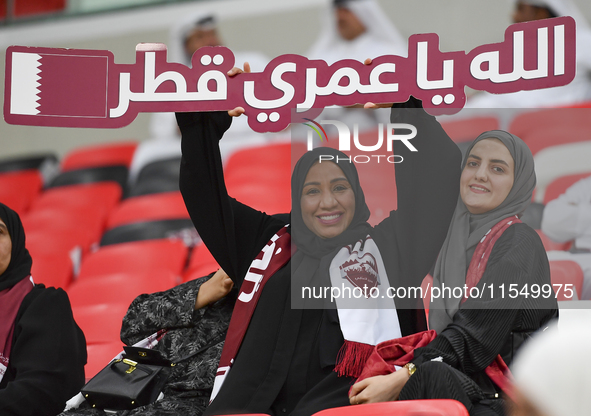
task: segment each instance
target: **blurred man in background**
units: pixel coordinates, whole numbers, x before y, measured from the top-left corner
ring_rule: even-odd
[[[512,17],[514,23],[519,23],[562,16],[572,16],[576,23],[576,76],[570,84],[563,86],[531,91],[522,91],[504,94],[478,93],[468,98],[466,107],[473,108],[529,108],[578,105],[587,102],[591,102],[591,46],[591,27],[581,12],[571,0],[514,0],[514,10]]]

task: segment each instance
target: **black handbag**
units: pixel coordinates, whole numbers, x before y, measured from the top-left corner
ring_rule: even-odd
[[[182,359],[172,362],[161,355],[159,351],[143,348],[125,346],[123,358],[112,361],[89,381],[80,391],[88,403],[94,408],[113,410],[127,410],[153,403],[158,397],[171,373],[171,369],[178,363],[194,356],[202,352],[216,344],[223,341],[225,334],[221,334],[210,343]]]
[[[111,362],[86,384],[81,391],[87,402],[93,407],[112,410],[126,410],[152,403],[157,399],[170,374],[173,363],[160,365],[143,363],[127,358],[122,358]],[[152,357],[158,351],[146,350],[151,352]]]

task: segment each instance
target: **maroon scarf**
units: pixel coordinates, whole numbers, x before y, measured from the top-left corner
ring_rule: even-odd
[[[229,372],[240,347],[264,286],[269,279],[280,269],[288,263],[291,257],[291,238],[286,225],[274,235],[252,262],[241,286],[230,322],[218,369],[215,380],[210,402],[215,398]]]
[[[489,230],[478,244],[472,257],[466,276],[467,293],[469,293],[471,288],[476,286],[480,281],[485,270],[492,250],[496,242],[507,228],[513,224],[523,222],[516,216],[511,216],[500,221]],[[512,377],[508,367],[499,354],[495,359],[484,371],[494,383],[506,394],[513,399],[513,395],[511,387],[511,381]],[[466,302],[466,297],[462,302]]]
[[[0,380],[2,380],[9,362],[16,317],[24,298],[33,288],[34,284],[30,276],[32,260],[25,246],[25,233],[20,219],[17,213],[0,202],[0,218],[7,228],[12,247],[10,261],[7,267],[0,276]]]
[[[24,279],[12,287],[4,290],[0,292],[0,363],[6,367],[8,366],[9,358],[12,345],[12,341],[15,325],[15,321],[18,311],[25,296],[34,288],[31,279]],[[0,381],[4,374],[4,370],[0,366]]]

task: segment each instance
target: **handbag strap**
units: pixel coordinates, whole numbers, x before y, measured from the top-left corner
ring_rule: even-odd
[[[204,351],[221,342],[225,339],[225,333],[221,333],[206,345],[194,352],[174,362],[175,365],[192,357]]]

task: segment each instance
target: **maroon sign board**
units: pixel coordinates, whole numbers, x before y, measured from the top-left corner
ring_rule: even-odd
[[[278,132],[293,122],[292,109],[303,119],[312,118],[323,108],[332,105],[348,106],[366,103],[404,102],[412,95],[422,100],[426,110],[433,115],[458,113],[466,103],[465,86],[493,93],[505,93],[567,85],[575,77],[575,21],[569,16],[516,24],[507,27],[504,42],[479,46],[467,53],[462,51],[440,52],[438,35],[433,33],[412,35],[408,40],[408,57],[392,55],[377,57],[369,66],[354,60],[343,60],[330,65],[321,60],[310,60],[302,56],[290,54],[276,57],[260,73],[244,73],[231,77],[226,74],[233,66],[238,66],[230,49],[223,47],[205,47],[196,51],[192,58],[191,67],[167,61],[166,45],[160,44],[139,44],[136,49],[136,62],[132,64],[117,64],[112,53],[106,50],[88,50],[11,46],[6,51],[4,118],[9,124],[68,127],[113,128],[126,126],[133,121],[139,112],[178,112],[228,110],[240,106],[244,108],[250,127],[257,132]]]

